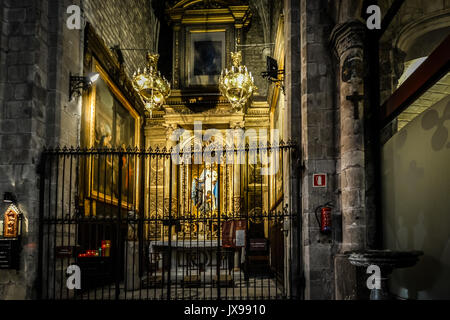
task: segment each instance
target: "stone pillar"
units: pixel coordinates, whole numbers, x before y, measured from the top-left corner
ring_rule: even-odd
[[[24,218],[22,232],[19,270],[0,270],[0,300],[12,300],[36,299],[41,292],[37,291],[37,279],[39,272],[39,176],[37,172],[37,166],[44,146],[76,145],[79,131],[80,109],[76,102],[68,103],[67,90],[69,71],[78,72],[82,42],[80,38],[81,32],[67,32],[65,25],[67,2],[42,0],[44,1],[0,1],[0,104],[2,109],[0,135],[0,192],[12,192],[17,198],[17,205]],[[55,270],[47,270],[50,276],[55,275],[56,279],[42,285],[59,287],[64,280],[66,265],[57,260]],[[52,202],[52,214],[68,213],[69,204],[67,200],[64,206]],[[48,299],[66,297],[66,291],[56,290],[55,295],[50,289]],[[57,229],[56,242],[61,243],[60,231],[62,227],[50,229]],[[66,244],[68,234],[73,245],[74,240],[64,229]],[[70,66],[62,65],[63,61],[70,61]],[[52,254],[49,259],[51,267],[54,261]],[[78,0],[70,4],[79,4]],[[47,250],[43,255],[47,259]],[[48,244],[53,247],[53,240]]]
[[[341,195],[342,225],[342,243],[340,249],[340,253],[335,256],[335,278],[336,300],[356,299],[360,290],[359,271],[349,263],[347,252],[364,249],[366,242],[365,182],[365,162],[364,139],[364,113],[362,104],[364,92],[363,81],[364,60],[363,43],[365,27],[360,21],[351,20],[342,24],[338,24],[333,31],[331,37],[339,62],[339,76],[340,80],[337,88],[340,95],[340,143],[341,173],[340,183]]]
[[[306,20],[300,18],[302,14],[301,1],[295,0],[284,0],[285,37],[284,42],[285,52],[285,112],[286,126],[284,130],[286,140],[291,139],[296,140],[297,148],[298,151],[302,150],[301,140],[303,140],[302,131],[306,129],[303,125],[301,111],[303,107],[302,102],[302,93],[301,62],[307,57],[301,54],[301,24],[305,25]],[[289,285],[287,294],[292,294],[293,297],[303,298],[304,294],[303,280],[306,263],[299,263],[303,254],[303,249],[297,245],[303,241],[297,238],[302,237],[301,231],[294,226],[285,238],[285,281],[291,280]],[[298,165],[297,160],[293,161],[289,161],[289,178],[286,174],[286,164],[281,164],[284,166],[285,196],[289,195],[285,200],[288,204],[291,213],[302,212],[302,206],[299,200],[303,198],[299,187],[302,174]],[[320,1],[307,1],[310,3],[317,3]]]
[[[340,93],[340,128],[341,176],[342,218],[342,232],[343,236],[341,252],[364,249],[365,245],[366,232],[365,215],[365,175],[364,152],[364,131],[363,124],[364,114],[360,102],[364,93],[363,82],[363,40],[365,27],[360,21],[352,21],[336,26],[332,33],[332,39],[339,61],[340,83],[338,89]]]

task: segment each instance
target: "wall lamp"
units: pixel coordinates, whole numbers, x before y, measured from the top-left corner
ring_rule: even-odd
[[[69,101],[73,101],[72,100],[76,93],[76,97],[81,96],[83,90],[87,90],[91,87],[93,83],[97,81],[99,77],[99,73],[91,73],[86,76],[78,76],[72,75],[70,72],[69,93]]]
[[[261,76],[271,82],[276,84],[276,86],[281,88],[284,94],[285,91],[283,75],[285,74],[285,70],[279,70],[278,68],[278,64],[276,60],[269,56],[267,56],[267,69],[266,71],[261,73]],[[280,79],[280,75],[282,76]]]

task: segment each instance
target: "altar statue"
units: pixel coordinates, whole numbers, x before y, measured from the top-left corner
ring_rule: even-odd
[[[198,209],[198,210],[204,214],[217,209],[218,193],[218,175],[216,171],[212,168],[211,164],[206,164],[206,165],[199,177],[193,180],[191,197],[194,204]]]

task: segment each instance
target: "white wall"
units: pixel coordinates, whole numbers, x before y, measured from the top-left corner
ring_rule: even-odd
[[[425,254],[420,259],[419,263],[413,268],[397,270],[391,277],[391,291],[404,298],[413,299],[450,299],[450,112],[450,96],[448,96],[417,117],[400,131],[383,146],[383,220],[384,244],[386,249],[399,250],[422,250]]]

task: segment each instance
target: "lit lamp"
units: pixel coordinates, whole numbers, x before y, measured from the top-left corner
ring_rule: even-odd
[[[85,76],[75,76],[70,73],[69,78],[70,76],[69,87],[69,100],[70,102],[76,93],[77,96],[81,96],[83,90],[87,90],[91,87],[93,83],[97,81],[99,77],[99,73],[90,73],[89,75]]]
[[[150,112],[154,109],[162,106],[170,95],[171,89],[170,83],[165,79],[157,69],[157,66],[159,55],[148,53],[147,56],[147,65],[141,74],[140,68],[133,76],[133,84],[134,88],[138,93],[143,101],[147,110]]]
[[[4,214],[3,221],[3,238],[16,238],[21,235],[22,223],[22,216],[19,210],[16,205],[16,199],[14,195],[9,192],[5,192],[3,202],[9,205],[7,209]]]
[[[230,70],[227,69],[223,70],[219,79],[219,89],[221,93],[230,103],[234,109],[238,111],[242,109],[252,97],[257,88],[254,84],[254,80],[251,73],[248,70],[246,66],[240,65],[242,58],[242,54],[240,50],[239,52],[231,52],[231,57],[234,64]]]

